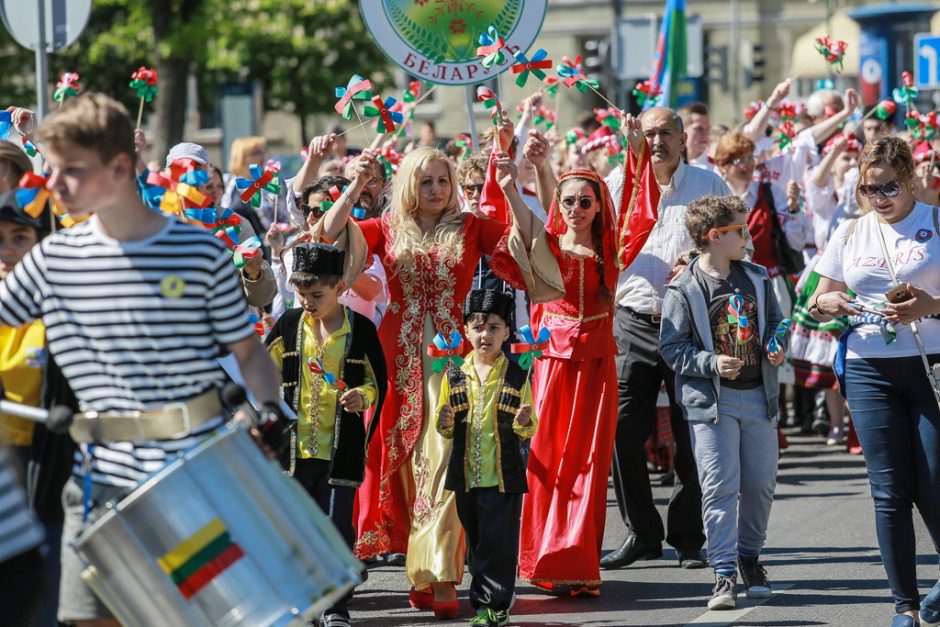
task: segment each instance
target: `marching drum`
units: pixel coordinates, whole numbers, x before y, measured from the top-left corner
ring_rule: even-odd
[[[298,624],[315,618],[360,582],[361,564],[355,559],[329,520],[295,480],[283,474],[275,461],[266,459],[243,427],[229,424],[172,462],[116,504],[107,504],[108,511],[76,539],[73,545],[87,566],[82,576],[124,626],[264,626]]]

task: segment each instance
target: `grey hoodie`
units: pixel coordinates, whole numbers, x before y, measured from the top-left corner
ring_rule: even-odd
[[[666,363],[675,373],[676,402],[683,408],[687,420],[691,422],[718,422],[718,406],[721,384],[717,369],[717,362],[705,295],[691,269],[700,261],[696,257],[686,270],[667,286],[664,300],[660,340],[660,351]],[[744,261],[731,261],[741,265],[754,285],[757,299],[758,331],[762,348],[766,346],[783,317],[766,270],[763,266]],[[772,365],[764,354],[761,364],[763,386],[767,402],[767,413],[769,420],[777,417],[779,389],[777,367]],[[789,332],[781,343],[784,351],[788,346]]]

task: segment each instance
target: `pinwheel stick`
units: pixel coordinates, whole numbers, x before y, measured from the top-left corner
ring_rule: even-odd
[[[138,131],[141,127],[142,118],[144,107],[145,98],[142,96],[140,100],[139,108],[136,123],[136,128]]]
[[[432,93],[433,93],[438,86],[437,84],[431,86],[428,90],[412,103],[411,104],[412,109],[425,100]]]
[[[607,97],[598,90],[592,86],[588,84],[588,88],[589,87],[603,100],[609,105],[615,109],[620,110],[618,106],[614,103],[610,101]]]
[[[363,127],[365,123],[364,123],[362,118],[354,101],[350,101],[357,118],[359,120],[365,142],[368,144],[370,140],[368,135],[366,131]]]
[[[369,123],[368,121],[364,121],[360,124],[352,127],[338,134],[337,133],[337,137],[340,137],[349,133],[357,129],[358,128],[362,127]]]

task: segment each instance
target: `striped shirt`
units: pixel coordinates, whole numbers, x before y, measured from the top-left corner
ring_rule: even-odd
[[[0,323],[16,326],[40,317],[46,325],[48,347],[75,392],[82,410],[102,413],[144,410],[191,398],[224,381],[224,374],[217,361],[222,347],[251,337],[253,332],[237,273],[222,243],[207,232],[170,218],[159,232],[143,241],[119,242],[103,234],[96,217],[75,227],[52,235],[33,248],[0,286]],[[112,485],[134,485],[161,467],[168,454],[192,445],[193,436],[179,441],[120,443],[91,446],[93,480]]]
[[[9,449],[0,449],[0,563],[39,546],[44,542],[44,532],[34,513],[28,508],[26,495],[14,466],[15,458]]]

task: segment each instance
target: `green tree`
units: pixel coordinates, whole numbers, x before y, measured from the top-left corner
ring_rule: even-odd
[[[143,65],[156,68],[159,75],[159,95],[146,111],[156,113],[150,128],[155,154],[165,154],[168,148],[182,139],[186,102],[187,76],[196,76],[203,112],[217,109],[217,87],[228,81],[260,81],[264,87],[266,107],[284,110],[300,116],[303,142],[308,139],[307,120],[312,114],[332,111],[335,86],[343,85],[354,72],[370,77],[379,89],[391,82],[386,59],[372,41],[360,18],[357,0],[95,0],[87,28],[74,46],[49,56],[50,94],[62,71],[79,72],[83,90],[105,92],[122,101],[135,115],[139,101],[128,85],[132,71]],[[15,44],[5,31],[0,30],[0,91],[9,99],[2,105],[34,103],[33,54]]]

